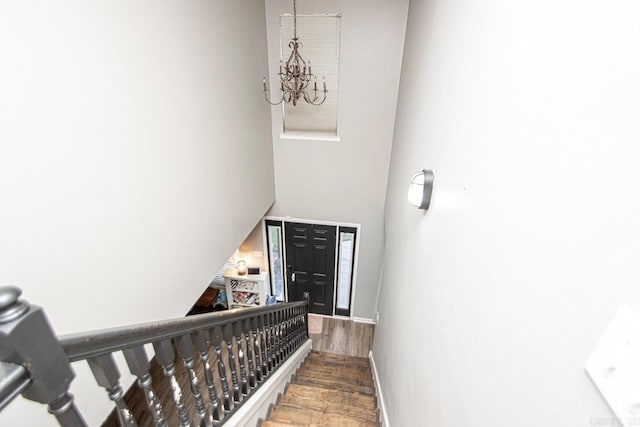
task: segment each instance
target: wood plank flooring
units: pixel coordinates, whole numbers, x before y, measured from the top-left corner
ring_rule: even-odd
[[[375,325],[356,322],[346,319],[323,317],[322,333],[316,334],[309,334],[313,341],[313,350],[330,353],[368,358],[372,345]]]
[[[261,423],[261,427],[332,427],[336,426],[355,427],[379,427],[378,415],[374,393],[374,387],[368,359],[359,357],[332,354],[312,351],[297,374],[275,406],[271,408],[268,419]]]

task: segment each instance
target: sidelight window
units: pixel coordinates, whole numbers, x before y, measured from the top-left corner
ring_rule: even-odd
[[[349,316],[350,314],[353,276],[356,242],[356,228],[348,227],[339,227],[338,258],[338,263],[337,292],[335,314]]]
[[[282,222],[278,221],[274,221],[266,220],[268,254],[269,258],[271,289],[271,294],[276,297],[276,301],[285,301],[284,280],[284,275],[282,227]]]

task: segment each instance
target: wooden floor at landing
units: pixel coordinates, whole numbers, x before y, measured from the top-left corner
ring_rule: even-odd
[[[368,358],[372,347],[375,325],[365,323],[357,322],[347,319],[309,315],[310,330],[309,335],[313,342],[313,351]],[[318,318],[322,318],[322,326],[320,332],[313,333],[313,327],[317,323]]]

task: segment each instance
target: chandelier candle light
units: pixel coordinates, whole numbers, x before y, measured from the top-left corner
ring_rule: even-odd
[[[263,77],[263,90],[266,101],[272,105],[278,105],[283,102],[290,103],[296,106],[301,97],[308,103],[314,105],[320,105],[324,103],[327,96],[326,79],[322,76],[322,82],[323,88],[321,92],[321,100],[318,94],[318,86],[317,77],[312,74],[311,65],[311,61],[305,62],[299,52],[303,45],[299,40],[297,34],[297,21],[296,0],[293,0],[294,35],[293,39],[289,42],[289,46],[292,50],[288,59],[285,64],[281,59],[279,73],[281,88],[281,98],[276,102],[272,102],[269,98],[269,90],[267,86],[266,78]],[[309,85],[313,79],[313,96],[309,92],[310,90]]]

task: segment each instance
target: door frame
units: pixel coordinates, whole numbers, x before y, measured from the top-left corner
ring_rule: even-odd
[[[283,261],[287,266],[286,251],[286,236],[284,236],[284,222],[324,225],[336,227],[336,247],[334,267],[334,296],[332,317],[349,318],[354,319],[353,315],[356,299],[356,290],[357,284],[361,231],[361,224],[343,222],[320,220],[313,220],[289,217],[273,216],[266,216],[261,220],[262,225],[263,247],[264,253],[269,257],[268,248],[268,243],[266,237],[266,220],[283,222],[283,240],[282,244],[283,250]],[[338,256],[339,234],[341,226],[356,228],[357,231],[353,263],[353,271],[351,285],[351,297],[350,301],[349,316],[338,315],[335,313],[336,309],[338,272],[338,265],[339,261]],[[282,275],[285,281],[284,285],[285,301],[288,301],[288,293],[286,280],[286,275]]]

